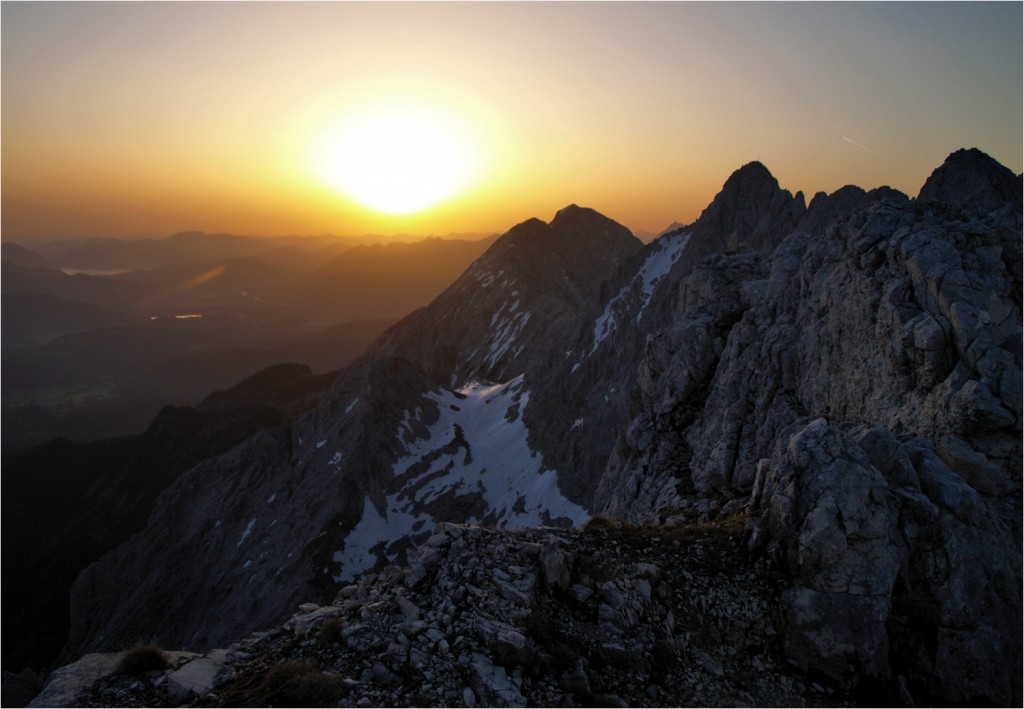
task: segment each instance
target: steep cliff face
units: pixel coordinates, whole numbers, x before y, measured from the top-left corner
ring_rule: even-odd
[[[738,169],[699,220],[644,246],[620,226],[591,210],[568,206],[548,224],[532,219],[508,231],[439,298],[392,329],[338,379],[328,402],[284,431],[266,432],[220,459],[194,469],[166,492],[146,531],[85,572],[76,584],[69,658],[146,632],[169,646],[205,649],[267,625],[300,601],[328,601],[339,585],[383,564],[398,563],[443,520],[513,528],[577,524],[599,511],[640,523],[687,522],[747,516],[751,552],[767,554],[784,575],[777,622],[789,660],[842,681],[861,675],[902,682],[932,701],[1019,700],[1021,563],[1018,529],[1021,510],[1021,197],[1019,180],[978,151],[959,151],[935,172],[915,200],[893,190],[848,187],[810,202],[786,192],[759,162]]]
[[[1021,452],[1014,433],[1020,417],[1019,213],[949,217],[928,204],[884,190],[860,196],[858,208],[840,213],[826,229],[812,233],[799,225],[778,247],[767,264],[752,252],[707,257],[682,281],[671,326],[650,338],[639,378],[644,398],[617,461],[605,475],[617,479],[643,478],[646,493],[630,495],[631,484],[621,483],[609,498],[609,508],[641,517],[670,510],[667,487],[681,485],[679,504],[684,509],[694,489],[699,499],[726,502],[749,495],[759,460],[768,456],[780,431],[798,418],[824,416],[836,421],[870,421],[903,436],[958,437],[1002,471],[986,491],[1010,499],[1021,490],[1014,464]],[[704,381],[707,395],[695,400],[691,393]],[[668,474],[660,489],[652,472]]]
[[[641,403],[601,482],[608,510],[642,522],[674,515],[705,519],[747,508],[769,548],[794,576],[783,600],[790,657],[802,665],[838,674],[903,672],[930,701],[1014,701],[1021,654],[1019,634],[1004,631],[1020,624],[1021,378],[1020,258],[1021,208],[1019,184],[1013,175],[976,151],[959,151],[932,175],[915,201],[887,189],[863,194],[849,190],[816,199],[806,217],[760,268],[753,252],[706,257],[681,283],[672,326],[649,338],[639,377]],[[1011,662],[983,662],[992,653]]]
[[[333,375],[315,375],[304,365],[280,365],[263,371],[227,390],[214,393],[195,408],[165,406],[142,435],[84,443],[58,439],[39,447],[3,456],[3,535],[2,594],[4,599],[3,666],[48,668],[67,642],[69,595],[77,575],[88,566],[144,528],[161,491],[199,462],[223,454],[267,427],[283,426],[298,413],[310,409],[330,390]]]

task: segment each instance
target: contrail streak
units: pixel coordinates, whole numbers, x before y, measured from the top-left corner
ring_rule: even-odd
[[[883,156],[871,149],[863,145],[844,136],[843,135],[842,140],[847,142],[877,157],[882,158]]]

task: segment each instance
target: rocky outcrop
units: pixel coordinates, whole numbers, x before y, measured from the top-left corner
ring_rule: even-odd
[[[784,661],[775,630],[777,573],[766,559],[751,564],[743,549],[743,526],[734,523],[700,528],[645,529],[595,526],[584,530],[534,529],[512,532],[449,524],[438,525],[405,567],[390,566],[342,587],[332,603],[303,605],[290,618],[177,669],[139,679],[113,675],[80,684],[65,702],[83,706],[175,706],[186,700],[193,706],[263,706],[281,697],[278,678],[302,670],[310,679],[290,685],[289,704],[301,706],[596,706],[849,705],[855,696],[849,686],[814,678]],[[209,679],[186,691],[181,676]]]
[[[789,192],[781,189],[777,181],[761,162],[750,162],[732,174],[710,206],[704,210],[693,229],[695,241],[706,242],[708,252],[727,253],[740,250],[751,250],[763,253],[772,252],[781,237],[790,232],[805,212],[805,201],[801,192],[792,197]]]
[[[682,293],[699,293],[702,297],[681,299],[673,327],[653,342],[642,368],[642,392],[657,392],[655,401],[646,400],[634,422],[625,474],[611,466],[608,475],[629,475],[638,467],[649,477],[651,457],[664,456],[675,471],[686,465],[693,486],[703,498],[717,496],[725,500],[749,493],[758,460],[768,455],[780,430],[800,416],[825,415],[847,421],[876,421],[904,435],[957,436],[988,458],[1003,461],[1001,479],[1019,478],[1011,461],[1019,460],[1020,450],[1013,440],[1019,419],[1020,356],[1012,351],[1021,328],[1014,296],[1019,278],[1012,266],[1019,219],[949,223],[909,201],[884,191],[819,234],[796,230],[775,250],[766,279],[735,257],[709,257],[687,280]],[[705,397],[691,397],[701,372],[709,383]],[[637,514],[657,512],[648,497],[636,504]],[[675,347],[665,340],[671,332],[685,332]],[[611,505],[628,509],[628,503],[613,494]],[[656,450],[643,447],[648,439],[658,441]],[[684,451],[673,455],[662,452],[669,448]]]
[[[592,210],[571,205],[559,211],[549,224],[533,218],[510,229],[429,307],[415,314],[383,338],[368,356],[400,356],[415,363],[436,380],[454,386],[477,380],[505,382],[527,371],[532,373],[556,351],[574,337],[581,315],[590,314],[603,282],[613,274],[624,259],[642,250],[642,245],[626,228]]]
[[[1019,215],[1021,204],[1021,179],[977,148],[957,150],[948,157],[943,164],[932,173],[918,195],[918,202],[933,204],[956,210],[962,210],[973,216],[985,216],[994,211],[1003,211],[1012,217],[1014,213]]]
[[[761,461],[751,507],[760,512],[754,543],[765,542],[789,574],[792,583],[780,596],[785,654],[799,666],[824,671],[838,678],[847,675],[887,676],[893,672],[918,698],[931,702],[1015,704],[1019,691],[1020,636],[1004,629],[1020,627],[1020,554],[1011,541],[1015,534],[987,508],[983,497],[945,463],[928,439],[902,442],[883,428],[855,427],[846,435],[821,418],[806,424],[794,424],[781,434],[772,458]]]
[[[836,675],[852,673],[898,681],[929,701],[1017,703],[1021,639],[998,620],[1020,627],[1021,564],[1018,530],[1021,516],[1020,194],[1003,168],[975,151],[952,156],[913,201],[888,189],[865,193],[849,188],[814,201],[806,217],[765,262],[753,252],[708,256],[683,280],[672,326],[649,338],[638,380],[642,402],[603,478],[608,510],[640,520],[726,516],[747,505],[772,549],[785,559],[793,582],[783,597],[785,647],[792,662]],[[951,201],[961,188],[975,197]]]

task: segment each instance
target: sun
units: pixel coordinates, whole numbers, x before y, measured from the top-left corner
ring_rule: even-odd
[[[470,188],[478,178],[480,170],[480,151],[474,143],[472,130],[453,114],[436,107],[408,103],[378,105],[350,113],[325,132],[315,148],[314,170],[321,181],[344,196],[372,210],[389,215],[409,215],[437,206]]]

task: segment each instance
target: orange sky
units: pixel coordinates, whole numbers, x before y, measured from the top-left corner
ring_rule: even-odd
[[[500,232],[533,215],[546,219],[570,201],[594,208],[636,230],[658,231],[672,222],[694,220],[734,169],[755,158],[765,163],[785,188],[810,195],[852,183],[868,188],[886,184],[913,194],[951,150],[978,146],[1019,174],[1022,168],[1021,3],[795,4],[753,3],[2,3],[2,239],[27,243],[79,236],[153,237],[191,229],[251,234]],[[435,209],[400,217],[380,215],[332,189],[314,167],[328,135],[356,110],[382,102],[432,106],[453,116],[469,133],[481,168],[470,186]]]

